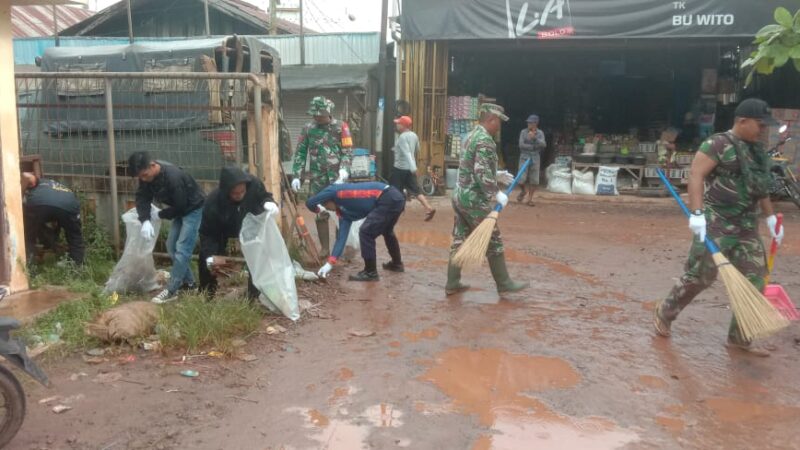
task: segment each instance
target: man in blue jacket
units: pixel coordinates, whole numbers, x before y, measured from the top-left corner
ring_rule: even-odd
[[[382,234],[392,261],[382,265],[385,270],[403,273],[404,269],[401,257],[399,242],[393,230],[405,206],[405,196],[395,188],[379,182],[353,184],[332,184],[307,200],[306,206],[309,210],[319,214],[327,211],[338,214],[340,218],[340,228],[332,253],[327,262],[318,272],[319,277],[326,278],[343,252],[351,225],[355,221],[365,219],[359,231],[361,253],[365,266],[363,271],[349,277],[350,281],[379,281],[376,265],[376,238]]]

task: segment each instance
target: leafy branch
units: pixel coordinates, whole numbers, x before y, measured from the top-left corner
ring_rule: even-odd
[[[774,13],[776,23],[767,25],[757,32],[753,44],[758,44],[758,49],[751,53],[750,57],[742,63],[742,69],[750,69],[744,86],[750,85],[755,74],[770,75],[778,68],[782,67],[791,60],[796,70],[800,73],[800,8],[793,16],[788,9],[779,6]]]

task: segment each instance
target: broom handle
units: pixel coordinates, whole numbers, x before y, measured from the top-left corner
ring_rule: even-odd
[[[525,172],[532,161],[529,157],[523,164],[521,168],[519,169],[518,173],[506,191],[506,195],[510,196]],[[504,207],[498,203],[494,209],[494,211],[500,212]]]
[[[684,213],[686,217],[690,217],[692,214],[663,172],[661,168],[656,168],[658,175]],[[707,235],[704,243],[709,252],[713,254],[721,252],[720,251],[716,244]]]

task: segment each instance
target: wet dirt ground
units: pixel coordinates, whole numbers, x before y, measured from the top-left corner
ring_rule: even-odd
[[[473,288],[461,296],[445,297],[443,290],[452,216],[447,200],[437,198],[438,214],[431,223],[422,222],[422,209],[414,202],[402,217],[398,229],[406,266],[405,274],[383,273],[380,283],[360,284],[346,282],[346,276],[360,269],[360,262],[337,268],[326,286],[300,289],[317,304],[312,315],[278,336],[258,335],[245,348],[259,358],[252,362],[198,358],[189,361],[201,376],[191,379],[178,375],[188,365],[175,363],[173,358],[138,352],[132,362],[124,352],[94,366],[76,358],[47,367],[54,384],[49,390],[27,383],[29,412],[21,432],[9,448],[196,449],[460,449],[475,450],[661,448],[800,448],[796,430],[800,413],[800,328],[795,324],[768,340],[776,348],[770,358],[753,357],[724,347],[730,313],[721,284],[704,293],[674,322],[672,339],[653,337],[652,308],[680,275],[690,238],[684,222],[669,199],[619,203],[541,200],[535,208],[513,204],[500,218],[512,277],[533,283],[527,291],[499,298],[487,267],[464,275]],[[779,253],[773,280],[800,297],[800,213],[785,203],[787,239]],[[59,415],[38,401],[56,395],[74,408]],[[379,259],[387,260],[381,244]]]

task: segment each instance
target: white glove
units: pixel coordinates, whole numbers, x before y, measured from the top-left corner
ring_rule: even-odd
[[[268,219],[269,218],[279,213],[279,209],[277,205],[275,203],[271,202],[265,202],[263,206],[267,214],[266,218]]]
[[[507,206],[508,201],[508,197],[504,192],[500,191],[498,191],[496,195],[496,201],[503,207]]]
[[[298,178],[294,178],[291,183],[291,187],[294,192],[298,192],[300,190],[301,186],[301,180]]]
[[[213,255],[212,257],[208,257],[206,260],[206,267],[210,270],[212,269],[214,262],[214,260]]]
[[[784,234],[784,228],[782,224],[779,229],[776,233],[777,217],[773,214],[766,218],[767,227],[768,227],[771,237],[775,239],[779,246],[781,245]]]
[[[326,208],[321,204],[318,204],[317,207],[317,214],[322,214],[328,212]]]
[[[505,185],[509,185],[513,182],[514,178],[514,175],[505,170],[501,171],[498,171],[496,175],[496,176],[498,183]]]
[[[333,267],[330,263],[325,263],[322,267],[317,273],[317,275],[321,278],[327,278],[328,274],[332,271]]]
[[[141,237],[147,240],[152,240],[155,236],[155,231],[153,226],[149,220],[142,222],[141,231]]]
[[[691,214],[689,221],[689,227],[693,234],[699,238],[700,242],[704,242],[706,237],[706,220],[705,215],[697,215]]]
[[[333,183],[336,184],[342,184],[348,180],[349,176],[348,172],[344,169],[339,169],[339,178]]]

